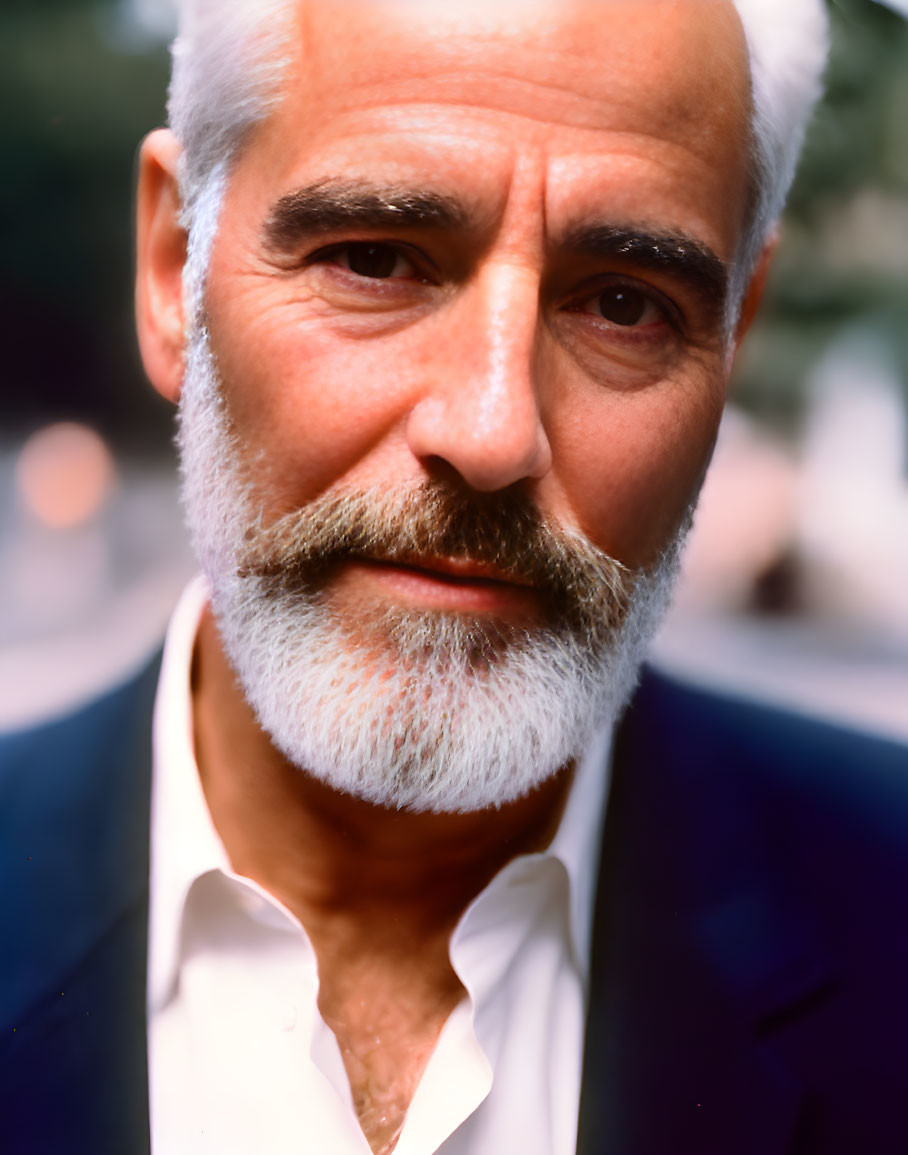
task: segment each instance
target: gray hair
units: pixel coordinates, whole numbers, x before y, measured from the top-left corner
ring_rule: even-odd
[[[280,101],[282,79],[291,57],[296,0],[182,0],[179,34],[172,48],[173,68],[168,101],[169,123],[183,146],[180,175],[184,225],[191,229],[199,199],[210,184],[223,189],[226,175],[252,129],[267,118]],[[736,264],[733,298],[741,296],[760,251],[784,207],[813,106],[820,95],[828,44],[828,22],[823,0],[734,0],[746,34],[750,58],[752,93],[752,202],[750,218]]]
[[[295,0],[181,0],[179,33],[172,46],[172,70],[167,107],[169,124],[182,146],[179,178],[185,226],[192,226],[197,202],[212,179],[220,183],[226,170],[235,161],[252,128],[264,121],[279,103],[281,83],[290,58]]]
[[[822,80],[829,49],[828,15],[823,0],[734,0],[746,35],[750,59],[752,99],[751,130],[751,156],[754,202],[738,261],[739,288],[743,291],[760,251],[781,215],[794,176],[811,113],[822,92]]]

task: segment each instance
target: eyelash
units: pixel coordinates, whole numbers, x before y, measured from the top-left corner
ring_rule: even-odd
[[[585,285],[580,293],[572,293],[563,311],[590,318],[590,323],[607,328],[611,334],[620,334],[622,340],[641,343],[655,340],[664,323],[678,335],[685,335],[686,327],[681,309],[669,298],[649,284],[632,277],[610,274],[598,281]],[[339,242],[322,248],[307,256],[303,263],[306,267],[337,262],[337,267],[359,281],[371,283],[371,291],[389,293],[403,285],[416,283],[429,284],[438,283],[439,275],[431,261],[419,250],[399,242],[369,239]],[[623,290],[642,296],[645,307],[654,307],[661,315],[660,321],[641,326],[634,324],[624,325],[586,310],[587,306],[610,290]],[[415,275],[402,277],[369,277],[339,263],[337,258],[357,247],[389,250],[412,266]]]
[[[651,339],[655,334],[646,331],[660,329],[665,324],[678,334],[684,335],[686,331],[685,320],[681,310],[673,300],[651,285],[632,277],[612,274],[589,286],[585,286],[581,293],[572,294],[572,304],[567,305],[567,311],[592,318],[593,322],[606,326],[612,331],[620,331],[626,339],[643,340]],[[660,317],[658,321],[643,325],[623,325],[605,317],[597,318],[595,313],[587,312],[585,308],[610,290],[619,291],[625,290],[629,293],[638,294],[643,298],[644,308],[651,307],[659,311]]]
[[[379,277],[371,278],[339,264],[338,266],[353,276],[365,281],[374,281],[376,285],[400,282],[408,282],[433,283],[436,278],[427,271],[432,268],[431,263],[420,251],[400,243],[380,240],[364,240],[360,241],[347,241],[327,246],[307,256],[303,262],[305,266],[329,263],[355,247],[387,249],[396,254],[398,258],[405,260],[414,268],[414,277]]]

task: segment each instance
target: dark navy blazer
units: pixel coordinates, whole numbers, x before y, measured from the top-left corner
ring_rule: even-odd
[[[585,1155],[904,1155],[908,1152],[908,749],[685,687],[648,672],[617,734],[597,902],[578,1152]],[[143,1155],[148,1149],[145,990],[151,711],[157,675],[156,665],[130,684],[67,720],[0,739],[0,1147],[1,1155]]]

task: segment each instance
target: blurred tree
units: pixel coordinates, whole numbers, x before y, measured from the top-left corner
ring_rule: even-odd
[[[859,325],[877,330],[889,345],[908,393],[908,20],[871,0],[830,0],[832,47],[825,96],[812,125],[784,221],[783,235],[764,306],[738,366],[736,399],[775,425],[786,430],[796,427],[804,399],[803,386],[808,369],[843,326]]]
[[[73,0],[5,0],[0,20],[0,138],[3,142],[4,178],[0,185],[0,306],[5,323],[1,424],[6,435],[50,417],[89,417],[113,436],[154,432],[166,438],[170,417],[142,381],[132,328],[132,160],[140,135],[162,121],[167,62],[164,46],[128,48],[117,34],[119,14],[115,4]]]

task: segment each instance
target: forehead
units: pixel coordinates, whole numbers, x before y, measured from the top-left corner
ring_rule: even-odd
[[[280,104],[249,145],[258,186],[280,193],[319,179],[342,177],[458,186],[458,195],[493,214],[500,211],[516,172],[532,172],[551,218],[607,208],[618,217],[633,216],[642,191],[649,214],[679,218],[661,223],[699,229],[714,246],[731,251],[746,209],[750,90],[745,38],[733,5],[726,0],[309,0],[296,8],[293,41]]]
[[[611,115],[630,116],[631,122],[672,132],[691,127],[711,105],[720,113],[729,100],[740,103],[749,88],[744,34],[734,4],[724,0],[432,0],[310,0],[297,6],[295,79],[312,98],[338,108],[394,94],[399,100],[419,100],[428,84],[436,98],[460,102],[473,85],[476,102],[502,103],[544,120],[551,116],[572,125],[600,128],[608,124]]]

